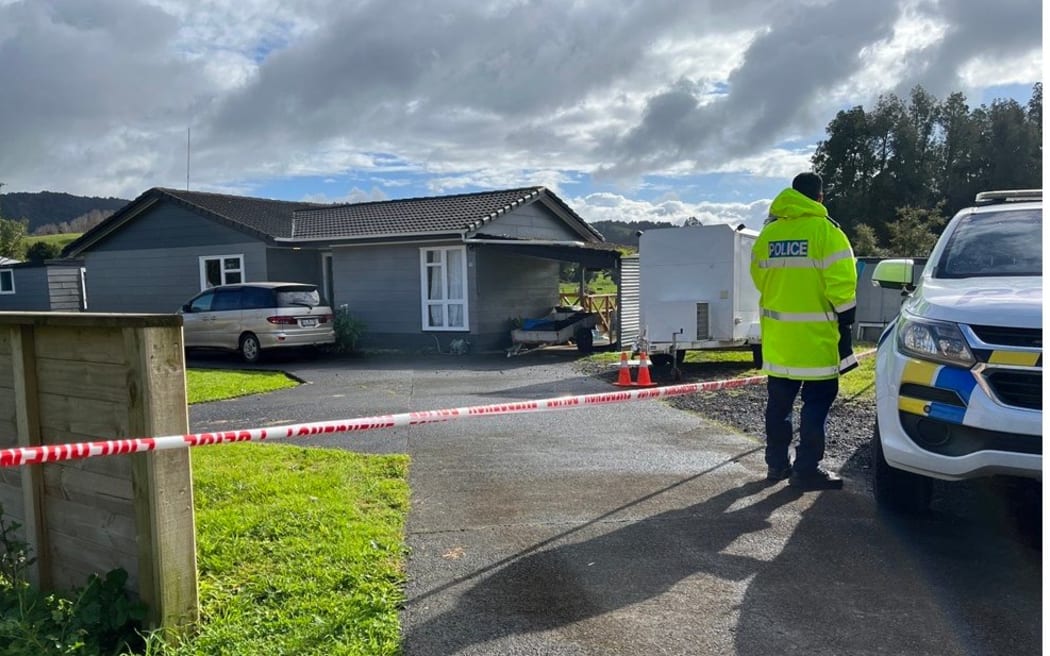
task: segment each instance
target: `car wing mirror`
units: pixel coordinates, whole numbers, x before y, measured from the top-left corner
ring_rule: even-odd
[[[194,312],[190,304],[186,304],[182,305],[181,309],[183,313],[190,313]]]
[[[883,260],[877,264],[872,274],[872,283],[882,288],[901,290],[907,294],[914,290],[916,285],[914,260],[909,258]]]

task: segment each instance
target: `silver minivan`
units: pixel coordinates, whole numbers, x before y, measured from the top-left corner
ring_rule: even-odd
[[[324,305],[317,287],[311,284],[284,282],[253,282],[212,287],[202,292],[183,305],[179,312],[183,317],[185,348],[211,348],[238,351],[245,362],[258,362],[263,350],[288,347],[313,347],[335,343],[333,312],[329,306]]]

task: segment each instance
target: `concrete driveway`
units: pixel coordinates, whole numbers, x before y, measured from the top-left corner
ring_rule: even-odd
[[[927,654],[932,655],[1035,654],[1041,651],[1041,553],[1001,531],[996,507],[911,521],[891,521],[876,513],[864,481],[848,480],[846,491],[799,495],[783,484],[766,485],[759,443],[656,400],[516,416],[496,416],[369,433],[312,438],[298,443],[374,452],[407,452],[412,456],[407,599],[402,620],[406,656],[457,654],[571,655],[706,654]],[[607,391],[607,384],[572,372],[572,352],[541,351],[510,359],[500,356],[434,356],[274,362],[311,384],[266,395],[191,407],[191,427],[199,431],[434,409]]]

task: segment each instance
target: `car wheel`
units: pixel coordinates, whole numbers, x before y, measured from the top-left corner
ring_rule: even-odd
[[[904,514],[918,514],[928,511],[932,495],[932,480],[926,477],[891,467],[886,461],[883,452],[879,428],[877,421],[871,443],[873,467],[873,486],[876,503],[883,509]]]
[[[239,349],[240,354],[243,360],[248,363],[253,363],[258,362],[261,356],[261,347],[258,339],[253,333],[247,333],[241,337]]]

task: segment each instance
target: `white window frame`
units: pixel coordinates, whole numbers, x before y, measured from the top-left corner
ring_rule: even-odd
[[[444,247],[420,247],[421,302],[421,321],[422,329],[426,331],[457,332],[469,332],[470,323],[468,299],[469,295],[467,272],[468,271],[466,246],[448,246]],[[461,274],[463,282],[463,298],[450,300],[448,296],[448,252],[457,251],[461,253]],[[430,306],[442,306],[447,325],[448,309],[450,305],[462,305],[463,325],[454,327],[446,326],[430,326]],[[428,268],[441,268],[443,298],[438,300],[429,299]],[[440,253],[439,263],[428,263],[427,255],[434,252]]]
[[[0,269],[0,278],[3,274],[7,273],[10,281],[10,289],[8,290],[3,289],[1,282],[0,285],[0,294],[16,294],[14,276],[14,270],[9,268],[4,269]]]
[[[225,260],[236,258],[239,262],[239,267],[236,271],[240,274],[241,278],[240,282],[246,282],[244,262],[244,258],[243,254],[230,254],[226,255],[208,255],[199,257],[200,292],[210,288],[207,283],[206,262],[213,260],[218,260],[220,264],[220,274],[222,278],[221,284],[229,284],[226,280],[227,270],[222,266]]]

